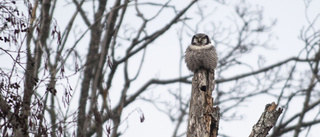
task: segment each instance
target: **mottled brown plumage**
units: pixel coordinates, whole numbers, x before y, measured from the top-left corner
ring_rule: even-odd
[[[191,45],[189,45],[185,53],[185,61],[189,70],[193,72],[195,72],[200,69],[205,69],[211,71],[209,72],[214,72],[215,68],[216,68],[218,59],[215,47],[211,44],[211,41],[208,35],[201,33],[197,33],[199,34],[194,35],[191,42]]]

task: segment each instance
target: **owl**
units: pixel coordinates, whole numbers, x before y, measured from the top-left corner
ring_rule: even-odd
[[[215,67],[216,69],[218,59],[215,47],[212,45],[211,40],[208,35],[201,33],[197,33],[199,34],[195,34],[192,38],[191,43],[186,50],[185,55],[185,61],[189,70],[193,72],[195,72],[199,70],[200,69],[204,69],[214,73]]]

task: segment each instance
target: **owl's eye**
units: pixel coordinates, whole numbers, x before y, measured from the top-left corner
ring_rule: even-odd
[[[194,37],[192,42],[193,44],[198,43],[197,40],[199,39]]]
[[[205,38],[204,37],[201,41],[202,44],[207,44],[207,39]]]
[[[193,43],[197,43],[197,38],[194,38],[193,41]]]

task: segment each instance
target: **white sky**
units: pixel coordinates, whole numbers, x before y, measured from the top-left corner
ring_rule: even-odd
[[[305,9],[303,0],[270,0],[266,1],[260,0],[250,0],[253,6],[258,5],[263,6],[264,12],[264,20],[269,23],[273,19],[277,19],[277,23],[272,30],[274,37],[270,43],[273,45],[273,50],[268,50],[261,48],[253,49],[253,56],[264,55],[267,61],[265,66],[285,59],[288,57],[295,56],[304,45],[298,38],[302,26],[306,25]],[[151,78],[168,79],[179,76],[179,64],[180,54],[179,43],[177,39],[177,32],[181,27],[181,25],[176,25],[170,31],[166,33],[159,39],[152,44],[147,50],[145,64],[142,69],[142,74],[141,78],[132,84],[129,94],[132,94],[135,90],[139,88],[144,81]],[[125,131],[123,137],[171,137],[175,126],[164,113],[159,112],[152,104],[139,100],[134,103],[124,110],[122,119],[129,118],[121,126],[119,131]],[[270,97],[264,97],[260,96],[250,100],[246,103],[247,107],[243,107],[238,110],[244,116],[242,121],[234,121],[232,122],[220,121],[220,133],[229,135],[232,137],[239,137],[248,136],[253,126],[260,116],[266,104],[276,100]],[[74,5],[65,5],[63,1],[59,1],[55,17],[60,27],[60,30],[63,30],[74,10]],[[225,15],[229,13],[223,14],[223,12],[230,12],[232,8],[227,6],[221,5],[208,0],[199,0],[199,5],[206,6],[206,12],[212,12],[214,9],[210,7],[217,7],[217,11],[222,14],[213,14],[208,20],[227,20]],[[142,96],[147,97],[152,96],[170,100],[172,97],[168,96],[167,89],[177,91],[177,85],[170,85],[168,86],[153,86]],[[110,90],[112,107],[117,104],[119,95],[123,84],[122,80],[123,78],[122,74],[117,74],[114,81],[117,81]],[[163,15],[155,22],[150,24],[149,34],[154,30],[167,23],[167,19],[171,19],[173,13],[169,11]],[[316,14],[320,13],[319,0],[315,0],[308,11],[310,20],[314,18]],[[86,55],[89,41],[89,37],[85,37],[79,47],[81,55]],[[197,4],[192,9],[187,12],[187,17],[193,18],[187,23],[198,22],[195,13]],[[182,89],[184,98],[190,97],[191,89],[190,85],[183,85]],[[80,88],[74,86],[75,94],[71,104],[77,106],[79,93]],[[184,0],[179,0],[172,2],[180,9],[187,4]],[[143,112],[146,119],[143,123],[140,123],[140,114],[133,110],[140,108]],[[190,38],[185,34],[182,41],[184,50],[190,42]],[[84,31],[87,29],[83,26],[82,19],[78,15],[77,27]],[[251,57],[245,57],[241,60],[248,60],[248,63],[253,65],[256,64],[256,59]],[[130,76],[133,77],[136,71],[138,65],[133,62]],[[147,7],[141,10],[147,12],[152,16],[156,10]],[[142,22],[136,20],[132,21],[128,20],[123,24],[130,23],[131,27]],[[142,53],[132,59],[139,61],[142,55]],[[185,67],[182,75],[190,74]],[[74,83],[79,78],[73,77],[69,79]],[[179,131],[183,133],[182,129],[186,129],[186,122]],[[316,137],[317,133],[314,133],[310,135]],[[202,27],[199,31],[205,31]],[[93,8],[89,6],[86,8],[90,9]],[[74,41],[69,41],[71,45]],[[120,52],[123,47],[119,47]],[[242,72],[247,70],[238,70]],[[71,109],[72,112],[77,109]],[[123,55],[119,52],[119,56]],[[121,43],[126,45],[126,42]]]
[[[254,49],[253,54],[265,56],[267,61],[265,65],[266,66],[296,55],[304,45],[298,38],[302,26],[306,25],[305,10],[305,6],[303,0],[270,0],[266,1],[258,0],[260,1],[252,0],[253,5],[258,5],[263,6],[264,12],[264,19],[269,22],[273,19],[277,19],[277,22],[272,31],[275,37],[270,43],[273,45],[273,50],[268,50],[261,48]],[[139,115],[137,114],[131,118],[129,118],[129,127],[124,135],[126,137],[136,136],[147,137],[151,136],[158,137],[171,136],[174,128],[175,124],[170,122],[170,120],[164,114],[160,113],[150,105],[144,104],[140,106],[140,103],[136,103],[132,106],[139,106],[145,113],[146,118],[145,122],[141,124],[138,119]],[[240,137],[247,136],[250,134],[252,127],[258,120],[266,104],[276,100],[270,97],[259,96],[251,100],[247,103],[246,102],[247,107],[243,107],[237,111],[244,114],[243,120],[230,122],[221,121],[219,129],[220,133],[229,135],[232,137]],[[157,41],[156,41],[154,47],[150,48],[150,54],[152,54],[151,50],[155,52],[164,48],[168,49],[173,45],[166,46],[162,41],[168,41],[167,37]],[[315,18],[315,13],[320,13],[319,8],[315,5],[320,5],[319,1],[316,1],[311,4],[311,8],[308,11],[311,19]],[[175,71],[165,66],[161,67],[159,70],[160,77],[165,77],[166,72],[171,71]],[[156,58],[151,58],[157,62],[167,62],[162,58]],[[172,55],[176,54],[175,51],[169,50],[167,54]],[[188,44],[190,39],[185,38],[183,42],[186,43],[185,48]],[[312,133],[308,136],[315,136],[319,133]],[[183,91],[187,91],[190,87],[186,86]],[[201,4],[204,4],[208,1],[200,1]],[[244,59],[252,60],[250,56]],[[252,64],[257,63],[254,60]],[[188,11],[188,13],[192,13],[192,11]],[[186,129],[186,125],[182,127]],[[174,62],[178,60],[176,58]]]

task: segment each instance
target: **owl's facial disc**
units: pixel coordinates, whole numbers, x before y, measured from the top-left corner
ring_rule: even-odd
[[[201,33],[199,33],[193,36],[191,44],[194,45],[199,46],[203,46],[211,43],[209,38],[208,35]]]
[[[201,42],[203,45],[208,44],[207,39],[208,38],[203,38],[202,37]]]
[[[198,41],[197,37],[194,36],[192,39],[192,44],[195,45],[198,43],[197,39]]]
[[[197,44],[198,42],[198,44],[202,43],[202,38],[198,38]]]

